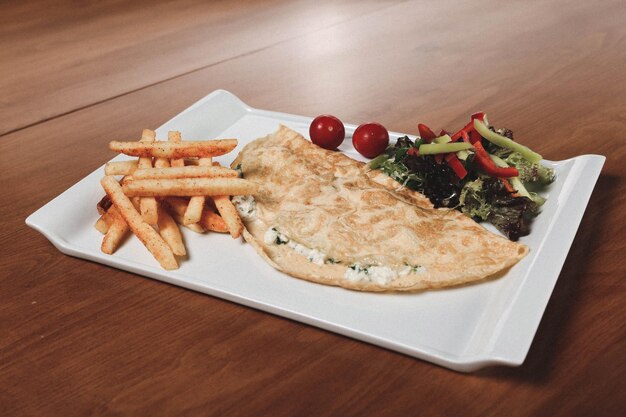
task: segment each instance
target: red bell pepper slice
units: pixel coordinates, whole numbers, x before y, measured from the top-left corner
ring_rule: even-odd
[[[449,153],[445,155],[445,160],[459,178],[459,179],[463,179],[467,175],[467,171],[459,160],[455,153]]]
[[[504,185],[505,189],[509,192],[510,192],[513,197],[519,197],[520,195],[517,191],[510,183],[506,178],[500,178],[500,179]]]
[[[485,117],[485,112],[478,112],[471,115],[471,121],[467,124],[460,130],[451,137],[453,143],[462,137],[464,141],[472,144],[481,139],[481,137],[476,131],[473,124],[474,119],[478,119],[483,122]]]
[[[481,140],[481,136],[475,129],[473,123],[473,121],[471,121],[461,130],[464,131],[468,134],[470,144],[474,144],[476,142]]]
[[[418,124],[418,129],[420,136],[426,143],[430,143],[431,141],[437,137],[433,131],[427,126],[424,124],[419,123],[421,124]]]
[[[506,190],[510,193],[516,193],[516,191],[514,188],[507,179],[504,178],[500,178]]]
[[[468,132],[468,133],[475,130],[473,123],[473,120],[472,120],[466,124],[463,128],[462,130],[464,130]]]
[[[459,131],[451,136],[451,142],[455,142],[460,138],[462,138],[464,142],[470,143],[470,139],[468,133],[463,129],[462,129]]]
[[[519,176],[518,170],[514,167],[501,168],[495,165],[482,145],[480,141],[474,142],[475,157],[475,161],[484,172],[488,175],[495,177],[503,178],[507,178]]]
[[[469,135],[470,141],[471,144],[475,144],[476,142],[480,142],[482,137],[481,137],[479,133],[475,131],[471,131]]]
[[[474,127],[474,120],[477,119],[483,122],[484,122],[485,114],[484,112],[478,112],[471,115],[471,120],[465,126],[462,130],[464,130],[468,132],[475,130]]]
[[[416,156],[420,155],[419,154],[419,151],[417,147],[410,147],[407,151],[407,155]]]
[[[484,122],[485,114],[484,112],[476,112],[471,115],[471,118],[472,124],[475,119],[479,119],[480,121]]]
[[[429,127],[424,124],[420,123],[418,125],[418,129],[421,139],[422,139],[427,143],[431,143],[433,139],[435,139],[437,136]],[[441,157],[438,157],[438,155],[435,155],[435,160],[437,163],[441,163]]]

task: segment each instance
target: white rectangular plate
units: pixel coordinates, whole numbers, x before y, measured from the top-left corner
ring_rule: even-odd
[[[409,294],[386,294],[364,293],[316,284],[290,277],[275,270],[263,261],[250,246],[227,235],[212,233],[201,235],[183,229],[189,255],[174,272],[163,270],[136,238],[130,238],[111,257],[100,252],[102,236],[93,226],[97,219],[96,204],[103,195],[99,182],[104,172],[102,166],[28,217],[26,223],[43,234],[63,253],[118,268],[225,299],[332,331],[460,371],[468,372],[493,364],[516,366],[523,362],[570,247],[605,158],[597,155],[586,155],[558,162],[543,161],[556,169],[558,178],[546,191],[547,203],[533,224],[531,234],[520,240],[531,248],[530,254],[499,279],[462,287]],[[308,126],[313,118],[253,109],[226,91],[219,90],[210,94],[159,128],[156,137],[166,139],[168,130],[180,130],[184,139],[239,138],[239,146],[233,153],[216,159],[229,165],[243,145],[274,131],[282,123],[308,137]],[[363,160],[347,139],[340,149],[355,159]],[[346,134],[350,137],[356,126],[346,125]],[[390,132],[392,140],[403,135]]]

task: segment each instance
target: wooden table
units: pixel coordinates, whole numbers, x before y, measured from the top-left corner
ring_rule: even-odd
[[[441,1],[355,0],[206,2],[187,0],[173,2],[123,1],[82,2],[6,1],[0,14],[0,177],[0,416],[77,415],[344,415],[617,416],[626,406],[625,196],[626,123],[626,9],[622,0],[584,1]],[[387,350],[232,303],[61,254],[43,236],[25,226],[24,218],[113,156],[106,146],[111,138],[135,138],[143,127],[156,127],[218,87],[231,91],[255,107],[306,115],[332,113],[353,124],[375,119],[392,130],[415,134],[418,121],[452,129],[463,124],[471,111],[486,110],[494,124],[510,127],[522,141],[549,159],[559,160],[586,153],[604,154],[608,158],[525,363],[519,368],[492,367],[472,374],[461,374]]]

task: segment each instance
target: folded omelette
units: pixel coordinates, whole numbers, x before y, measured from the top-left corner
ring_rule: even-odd
[[[356,161],[337,151],[329,151],[316,146],[296,132],[281,125],[277,132],[252,142],[244,147],[231,166],[242,171],[243,177],[258,184],[259,192],[254,196],[240,196],[232,198],[245,224],[244,237],[268,263],[277,269],[293,276],[318,283],[365,291],[410,291],[451,286],[481,280],[498,274],[515,264],[528,252],[528,248],[491,232],[456,210],[434,208],[426,197],[403,186],[380,171],[372,170],[364,163]]]

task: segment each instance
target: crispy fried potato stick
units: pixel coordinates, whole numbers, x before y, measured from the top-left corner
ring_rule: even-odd
[[[238,238],[241,234],[243,230],[243,224],[236,209],[230,199],[229,195],[213,196],[212,198],[227,227],[229,232],[233,238]]]
[[[185,200],[187,199],[176,197],[169,197],[167,198],[161,199],[162,204],[167,208],[171,215],[177,223],[197,233],[205,233],[207,230],[198,223],[184,225],[183,220],[183,216],[189,201]]]
[[[176,222],[168,212],[162,209],[157,212],[159,213],[158,226],[159,233],[170,247],[175,255],[180,256],[186,256],[186,251],[185,247],[180,230]]]
[[[206,203],[199,223],[208,230],[223,233],[228,233],[228,228],[224,219],[217,213],[217,209],[213,200],[214,199],[210,198],[206,198]]]
[[[192,196],[186,210],[183,218],[184,224],[191,224],[199,222],[202,216],[202,212],[205,204],[205,196]],[[213,170],[223,170],[223,167],[213,166],[212,158],[200,158],[198,168],[203,168]],[[225,172],[229,172],[230,177],[238,177],[237,172],[233,170],[226,171]]]
[[[238,177],[238,172],[229,168],[214,166],[185,166],[181,167],[136,169],[133,174],[133,179],[137,180],[146,179],[169,179],[184,178],[221,177],[234,178]]]
[[[153,197],[142,197],[140,201],[140,211],[143,219],[150,225],[156,225],[158,221],[158,215],[157,211],[158,209],[156,199]],[[152,169],[152,157],[140,157],[137,164],[138,169]],[[145,128],[142,133],[141,142],[150,143],[155,141],[155,132]]]
[[[196,224],[204,230],[208,230],[223,233],[229,232],[225,222],[222,217],[209,208],[205,207],[202,213],[201,220]],[[177,223],[182,224],[182,219],[187,207],[188,203],[187,199],[176,197],[167,197],[165,200],[167,205],[172,209],[173,213],[172,213],[175,218],[174,213],[178,214]],[[193,226],[194,224],[184,225],[187,227]],[[213,204],[212,200],[209,201]]]
[[[224,155],[236,147],[237,143],[237,139],[219,139],[221,140],[197,141],[188,141],[177,143],[160,141],[152,143],[111,141],[109,144],[110,149],[130,156],[147,157],[158,157],[174,159],[178,159],[195,156],[204,157],[208,157]]]
[[[180,144],[182,143],[181,134],[179,131],[168,131],[168,142],[176,144]],[[173,167],[181,167],[185,166],[184,161],[184,159],[173,157],[171,158],[174,158],[170,161],[170,165]]]
[[[123,192],[122,188],[113,176],[105,176],[101,181],[101,185],[109,196],[132,231],[142,242],[158,261],[164,269],[170,270],[178,268],[177,262],[171,249],[163,239],[151,226],[144,222],[131,201]]]
[[[202,158],[184,158],[184,162],[185,166],[196,166],[200,165],[200,159],[204,159]],[[218,162],[214,161],[212,163],[213,166],[220,166],[222,165]],[[208,159],[210,159],[210,157],[205,158]]]
[[[198,223],[191,224],[187,225],[184,225],[183,221],[183,217],[176,214],[172,214],[172,216],[177,223],[178,224],[197,233],[203,234],[207,231],[203,226]]]
[[[106,163],[105,168],[105,175],[130,175],[137,169],[138,161],[134,160],[135,161],[114,161]]]
[[[229,231],[224,219],[218,214],[212,211],[205,208],[202,213],[201,219],[199,223],[201,226],[208,230],[221,233],[227,233]]]
[[[173,215],[175,214],[182,217],[185,211],[188,204],[188,200],[184,198],[178,197],[166,197],[160,200],[169,208],[171,214]]]
[[[109,228],[109,224],[104,220],[104,216],[101,216],[94,225],[94,228],[103,234],[106,234]]]
[[[97,230],[104,234],[106,234],[108,230],[110,225],[115,221],[115,216],[119,214],[116,207],[111,204],[108,210],[102,213],[100,217],[94,226]],[[100,210],[100,207],[97,208]]]
[[[129,229],[127,222],[124,219],[114,204],[103,216],[109,215],[108,218],[110,220],[107,231],[103,239],[101,246],[101,251],[107,254],[111,254],[115,252],[126,235]]]
[[[123,185],[124,193],[128,196],[141,196],[139,197],[154,196],[162,197],[169,196],[191,196],[202,195],[206,196],[225,195],[244,195],[255,194],[257,190],[256,184],[247,180],[239,178],[182,178],[180,179],[168,179],[158,180],[150,179],[129,181]]]
[[[156,158],[154,163],[154,167],[157,168],[168,168],[171,166],[170,163],[169,159],[165,158]]]
[[[112,205],[112,203],[109,197],[105,194],[104,195],[101,199],[97,204],[96,206],[97,210],[100,215],[104,215],[109,209]]]
[[[199,222],[201,218],[205,200],[205,196],[192,196],[183,217],[183,221],[185,225]]]

